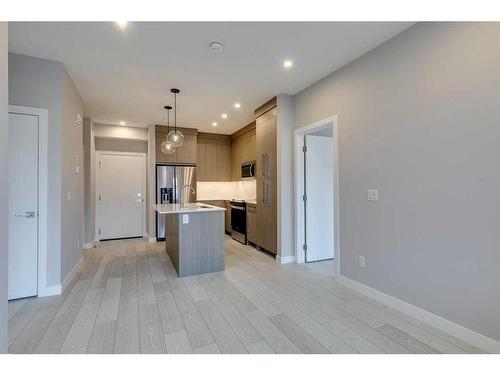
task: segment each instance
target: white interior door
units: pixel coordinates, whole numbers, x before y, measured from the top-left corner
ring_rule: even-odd
[[[306,257],[306,262],[310,262],[330,259],[334,258],[334,179],[333,146],[333,137],[306,135],[305,140],[307,147],[307,151],[305,155],[305,187],[307,199],[305,206],[306,210],[305,217],[306,246],[307,244]]]
[[[98,235],[100,240],[109,239],[139,237],[143,237],[145,175],[145,154],[98,152],[97,194],[98,202]]]
[[[35,115],[9,113],[9,257],[8,280],[8,299],[14,299],[34,296],[38,294],[38,209],[38,144],[39,118]]]

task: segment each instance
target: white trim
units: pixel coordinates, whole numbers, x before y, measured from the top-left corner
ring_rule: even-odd
[[[149,237],[148,240],[149,243],[155,243],[156,241],[156,237]]]
[[[143,203],[142,226],[142,232],[141,236],[144,237],[147,233],[147,200],[146,196],[147,192],[147,170],[146,153],[129,152],[113,151],[96,151],[95,156],[95,203],[95,241],[100,241],[99,229],[100,223],[99,196],[100,192],[99,188],[100,182],[99,164],[101,155],[107,154],[110,155],[129,155],[141,156],[142,158],[143,169],[142,174],[142,191]]]
[[[304,177],[303,172],[303,153],[302,155],[303,137],[307,134],[333,125],[333,149],[334,179],[333,183],[334,189],[334,247],[335,277],[339,276],[340,259],[339,222],[339,179],[338,130],[338,116],[335,115],[294,130],[294,169],[295,215],[294,221],[295,229],[295,242],[296,246],[295,251],[297,263],[304,263],[305,259],[304,252],[302,248],[304,232],[303,217],[302,218],[303,206],[303,181]]]
[[[280,257],[282,256],[276,255],[276,261],[280,264],[284,264],[295,263],[296,261],[296,257],[292,255],[288,256]]]
[[[362,294],[389,306],[399,311],[415,318],[462,340],[488,352],[493,353],[500,353],[500,342],[494,340],[479,333],[427,311],[375,289],[363,284],[348,278],[344,276],[340,276],[339,281],[342,284]]]
[[[89,243],[84,243],[83,245],[83,249],[91,249],[93,246],[93,242]]]
[[[38,163],[38,227],[38,271],[37,280],[38,288],[37,296],[48,295],[53,295],[48,293],[52,293],[53,287],[47,285],[47,260],[48,238],[47,234],[48,228],[48,139],[48,110],[43,108],[32,107],[13,105],[9,105],[9,113],[14,113],[38,116],[39,121],[38,134],[38,144],[39,148]]]
[[[45,287],[41,293],[40,290],[37,297],[46,297],[59,295],[62,293],[61,286],[59,283],[58,285],[48,286]]]
[[[78,261],[73,268],[67,275],[62,283],[61,290],[61,292],[65,292],[64,291],[73,279],[77,274],[83,264],[83,256],[81,256]]]

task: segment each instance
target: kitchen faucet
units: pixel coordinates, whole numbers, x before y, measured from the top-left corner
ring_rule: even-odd
[[[190,190],[192,194],[195,194],[195,191],[193,187],[191,186],[193,185],[188,184],[186,185],[185,186],[184,184],[183,189],[187,187],[189,187]]]

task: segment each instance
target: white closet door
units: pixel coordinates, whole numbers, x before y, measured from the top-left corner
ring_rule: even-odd
[[[329,137],[306,135],[306,143],[307,147],[306,158],[306,193],[307,197],[306,208],[306,228],[307,244],[306,261],[310,262],[328,259],[332,259],[334,255],[334,199],[333,188],[334,184],[333,157],[333,138]]]
[[[9,113],[9,260],[8,283],[8,298],[13,299],[36,296],[38,292],[37,280],[38,276],[38,148],[38,131],[39,123],[38,116],[32,115]]]
[[[143,236],[144,190],[143,192],[145,160],[143,154],[110,153],[100,152],[98,170],[98,192],[99,217],[98,221],[100,233],[98,234],[100,239],[111,239]]]

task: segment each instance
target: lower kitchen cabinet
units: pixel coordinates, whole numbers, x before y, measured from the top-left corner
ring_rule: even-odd
[[[231,225],[231,202],[229,201],[225,201],[225,209],[226,207],[225,216],[225,229],[227,233],[231,233],[232,230]]]
[[[247,241],[255,245],[257,244],[257,233],[256,212],[256,207],[255,205],[247,204]]]

